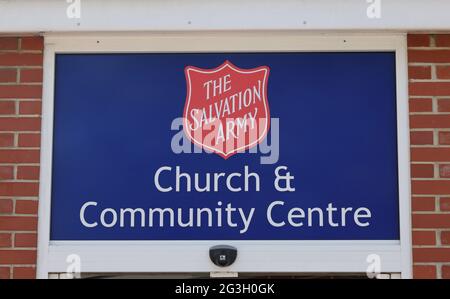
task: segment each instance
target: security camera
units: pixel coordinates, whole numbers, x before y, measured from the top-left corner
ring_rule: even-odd
[[[232,265],[236,259],[237,255],[237,250],[235,247],[228,245],[217,245],[212,247],[211,246],[209,253],[211,261],[216,265],[220,267],[224,267]]]

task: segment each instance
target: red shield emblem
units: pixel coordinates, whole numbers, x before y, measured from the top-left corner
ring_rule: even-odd
[[[269,71],[268,66],[262,66],[252,69],[241,69],[226,61],[215,69],[202,69],[191,66],[185,67],[185,73],[187,85],[187,93],[183,119],[183,127],[186,135],[193,143],[205,149],[216,153],[226,159],[232,155],[255,146],[265,138],[270,126],[270,116],[267,98],[267,86]]]

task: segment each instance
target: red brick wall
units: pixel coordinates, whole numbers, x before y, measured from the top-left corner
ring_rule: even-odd
[[[408,36],[411,145],[413,249],[414,278],[450,278],[450,35],[434,35],[423,34]],[[42,82],[42,39],[38,37],[0,37],[0,278],[35,278],[37,215],[39,175],[39,149]]]
[[[412,186],[412,210],[414,278],[450,278],[450,35],[437,35],[421,34],[408,36],[408,43],[410,110],[411,158]]]
[[[36,274],[37,219],[39,176],[39,159],[41,111],[42,77],[42,58],[43,42],[41,37],[0,37],[0,278],[34,278]]]

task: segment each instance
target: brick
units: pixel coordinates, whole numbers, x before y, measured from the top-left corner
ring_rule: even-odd
[[[436,243],[436,233],[433,231],[413,231],[412,234],[412,241],[413,245],[435,245]]]
[[[450,279],[450,265],[443,265],[441,271],[443,280],[444,279]]]
[[[422,248],[413,248],[413,257],[415,262],[448,262],[450,259],[450,248],[426,248],[420,247]]]
[[[450,82],[411,82],[413,83],[409,83],[409,91],[410,95],[415,96],[448,96],[450,93]]]
[[[32,180],[38,180],[39,178],[40,172],[39,174],[40,170],[39,166],[18,166],[17,171],[17,179]]]
[[[444,145],[450,145],[450,132],[439,132],[439,144]]]
[[[0,214],[11,214],[13,211],[13,201],[10,199],[0,199]]]
[[[14,145],[14,134],[10,133],[0,133],[0,147],[10,147]]]
[[[36,248],[37,246],[37,234],[35,233],[16,233],[15,235],[14,246],[17,247]]]
[[[41,136],[39,133],[21,133],[23,134],[19,134],[19,136],[18,143],[19,147],[38,147],[40,146]]]
[[[415,194],[449,194],[450,192],[450,180],[415,180],[413,181],[412,182],[412,193]]]
[[[14,37],[1,37],[0,40],[0,50],[18,50],[18,38]]]
[[[437,47],[450,47],[450,35],[448,34],[439,34],[435,36],[435,43]]]
[[[36,262],[36,250],[0,250],[0,264],[35,264]]]
[[[450,218],[448,214],[413,214],[412,217],[412,224],[413,228],[450,228]]]
[[[415,132],[410,132],[410,143],[413,145],[420,145],[433,144],[433,132],[431,131],[413,131]]]
[[[25,83],[39,83],[43,81],[43,70],[39,68],[40,69],[21,69],[20,72],[20,82]]]
[[[410,115],[410,128],[450,128],[450,115],[445,114],[443,115],[432,115],[426,114],[428,115]]]
[[[0,52],[0,65],[5,66],[41,66],[43,62],[43,55],[40,53],[11,53],[7,52],[3,53]]]
[[[38,203],[37,201],[29,200],[16,200],[15,209],[15,213],[18,214],[26,214],[37,215],[38,211]]]
[[[24,182],[3,182],[0,186],[0,196],[38,196],[39,189],[39,185],[38,183]]]
[[[430,45],[430,39],[429,35],[425,34],[408,34],[407,39],[407,43],[408,47],[426,47]]]
[[[0,214],[9,214],[13,212],[13,201],[10,199],[0,199]]]
[[[412,199],[412,210],[415,211],[434,211],[435,209],[435,198],[433,197],[418,197],[414,196]]]
[[[438,102],[438,111],[441,112],[450,112],[450,99],[439,99]]]
[[[419,62],[420,63],[445,63],[450,62],[450,50],[409,50],[408,53],[408,61],[411,63]]]
[[[19,105],[19,114],[24,115],[33,115],[37,114],[40,115],[41,113],[41,101],[21,101]]]
[[[430,98],[414,98],[409,100],[409,111],[412,112],[431,112],[432,110],[432,99]],[[450,105],[450,100],[449,102],[449,107]]]
[[[442,231],[441,234],[441,243],[444,245],[450,245],[450,231]],[[450,263],[450,260],[449,261]]]
[[[0,83],[5,83],[16,82],[17,78],[17,70],[15,69],[0,69]]]
[[[41,125],[41,119],[38,117],[27,117],[19,118],[7,117],[3,117],[1,118],[0,119],[0,130],[9,131],[40,131]]]
[[[36,98],[38,99],[42,98],[42,86],[40,85],[0,85],[0,98],[28,98],[32,99]]]
[[[0,230],[5,231],[36,231],[37,227],[37,217],[27,216],[0,216]]]
[[[450,66],[437,66],[436,69],[437,78],[440,79],[450,79]]]
[[[411,160],[414,161],[429,162],[427,161],[433,162],[450,161],[450,148],[411,148]]]
[[[431,67],[429,66],[410,66],[408,69],[408,75],[409,79],[431,79]]]
[[[0,267],[0,279],[9,279],[10,277],[10,267]]]
[[[8,166],[0,165],[0,180],[9,180],[14,178],[14,167],[12,166]]]
[[[15,114],[15,102],[11,101],[0,101],[0,114],[3,115]]]
[[[35,267],[13,267],[13,279],[32,279],[36,278],[36,271]]]
[[[12,247],[12,235],[9,233],[0,233],[0,248],[8,248]]]
[[[416,279],[433,279],[437,278],[436,272],[437,273],[435,265],[414,265],[413,268],[413,277]]]
[[[0,163],[38,163],[40,158],[40,155],[39,150],[14,149],[8,150],[10,149],[0,149]]]
[[[443,211],[450,211],[450,197],[441,197],[440,200],[439,204],[440,206],[440,210]]]
[[[30,37],[22,37],[21,40],[21,50],[43,50],[43,38],[39,36],[32,36]]]
[[[411,167],[411,176],[414,178],[430,178],[434,177],[434,165],[432,164],[412,164]]]
[[[450,164],[441,164],[443,165],[439,165],[439,176],[442,178],[450,178]]]

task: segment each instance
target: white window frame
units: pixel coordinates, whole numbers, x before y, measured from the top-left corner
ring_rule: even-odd
[[[353,273],[364,273],[369,265],[366,259],[369,254],[378,254],[381,259],[381,273],[400,273],[403,278],[412,278],[410,183],[407,57],[406,34],[313,34],[268,31],[261,32],[136,33],[100,34],[96,33],[74,34],[45,34],[42,131],[39,219],[38,232],[38,278],[47,278],[49,273],[65,273],[68,265],[66,259],[69,254],[78,254],[81,259],[81,269],[83,273],[138,272],[212,272],[224,270],[210,263],[208,251],[212,245],[223,244],[235,245],[238,249],[238,259],[225,271],[269,273],[322,273],[326,272]],[[395,51],[396,63],[398,162],[400,241],[259,241],[245,240],[215,241],[50,241],[50,220],[53,122],[55,65],[55,55],[59,53],[119,53],[158,52],[247,52],[317,51],[368,51]]]

